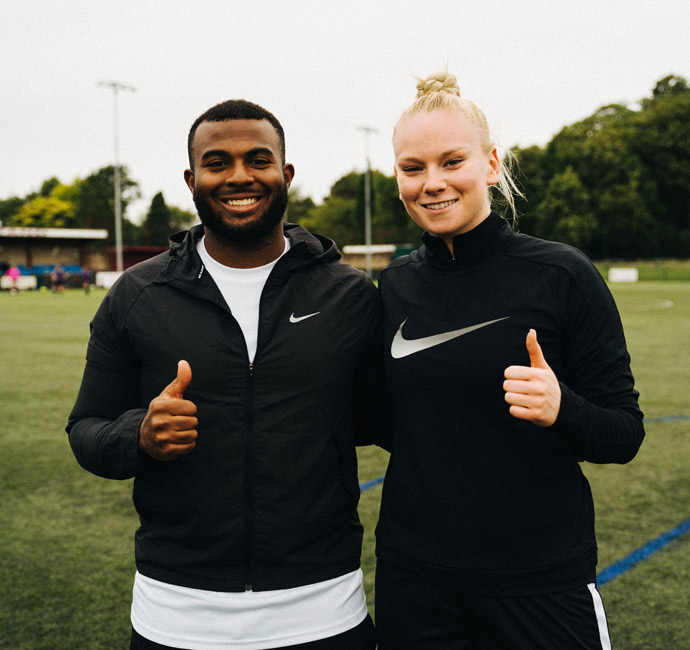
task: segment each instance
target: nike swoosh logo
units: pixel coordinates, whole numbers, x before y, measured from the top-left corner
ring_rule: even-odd
[[[505,317],[493,320],[460,329],[416,339],[405,339],[402,333],[402,329],[408,319],[406,318],[401,324],[391,344],[391,357],[398,359],[422,351],[464,335],[468,333],[506,319],[510,317]]]
[[[292,323],[296,323],[314,316],[321,313],[317,312],[310,314],[298,317],[295,316],[293,312],[288,320]]]

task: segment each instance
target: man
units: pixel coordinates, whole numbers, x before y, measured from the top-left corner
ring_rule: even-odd
[[[242,100],[232,100],[211,108],[194,122],[188,140],[190,168],[184,172],[202,223],[172,238],[170,251],[129,269],[109,292],[92,323],[84,378],[67,429],[74,454],[84,469],[111,479],[134,478],[134,502],[142,522],[135,539],[137,571],[133,591],[131,648],[258,649],[362,650],[375,648],[373,625],[368,616],[359,565],[362,531],[357,514],[359,492],[354,445],[376,429],[372,407],[380,390],[380,306],[375,288],[364,274],[342,263],[334,242],[282,221],[295,168],[285,162],[284,134],[280,123],[266,109]]]

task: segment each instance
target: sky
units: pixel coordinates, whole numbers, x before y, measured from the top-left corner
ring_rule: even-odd
[[[136,222],[145,215],[155,194],[162,191],[167,204],[195,210],[184,178],[187,133],[192,122],[206,109],[226,99],[243,98],[260,104],[278,116],[286,132],[287,158],[297,169],[292,186],[319,203],[336,180],[353,170],[364,171],[368,157],[373,168],[392,175],[391,133],[400,114],[415,98],[415,79],[446,68],[457,76],[463,96],[475,101],[487,114],[495,138],[503,147],[545,145],[562,127],[587,117],[604,104],[623,103],[633,107],[667,74],[690,77],[690,3],[686,0],[352,0],[117,0],[1,0],[0,11],[0,199],[36,192],[44,180],[54,176],[67,184],[115,161],[114,92],[103,83],[117,82],[136,89],[117,93],[119,160],[139,184],[142,197],[128,208],[127,217]]]

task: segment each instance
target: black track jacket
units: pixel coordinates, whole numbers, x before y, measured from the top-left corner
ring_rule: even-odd
[[[257,591],[295,587],[340,576],[359,567],[362,531],[357,512],[359,492],[354,441],[370,443],[372,405],[383,389],[380,347],[381,315],[378,293],[364,273],[342,263],[335,243],[292,224],[284,224],[292,248],[276,264],[261,295],[258,345],[254,362],[250,365],[242,332],[195,250],[202,226],[174,237],[170,251],[127,270],[107,295],[92,322],[84,379],[67,427],[71,446],[80,465],[99,476],[117,479],[134,478],[133,500],[142,523],[134,538],[137,570],[154,579],[181,586],[218,591],[244,591],[247,584]],[[178,359],[189,361],[193,379],[184,397],[198,405],[198,441],[192,453],[161,463],[138,453],[138,431],[150,401],[175,377]]]
[[[425,245],[418,251],[394,261],[382,274],[378,283],[383,298],[386,372],[396,409],[396,425],[393,451],[384,485],[381,513],[377,531],[377,554],[405,568],[451,581],[457,588],[477,592],[511,594],[545,593],[593,582],[596,562],[593,498],[578,459],[596,463],[625,463],[634,457],[645,435],[621,323],[615,303],[599,272],[581,252],[564,245],[514,233],[501,217],[494,213],[472,231],[454,238],[455,261],[441,239],[424,235]],[[510,415],[503,388],[504,370],[511,365],[531,365],[524,341],[530,328],[535,329],[546,360],[560,381],[563,397],[556,424],[544,429]],[[431,338],[447,332],[447,339]]]

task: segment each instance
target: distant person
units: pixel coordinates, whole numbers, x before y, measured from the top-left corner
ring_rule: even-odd
[[[461,96],[454,76],[442,72],[418,83],[418,100],[401,115],[394,132],[395,170],[400,196],[411,218],[425,230],[420,250],[392,262],[378,280],[384,306],[386,375],[395,401],[396,423],[393,449],[384,484],[377,540],[376,619],[380,650],[430,650],[470,648],[474,650],[562,650],[610,648],[606,617],[595,583],[597,555],[592,494],[578,462],[626,463],[635,456],[645,434],[620,318],[611,295],[599,272],[581,252],[565,245],[518,234],[490,207],[489,186],[497,186],[510,202],[514,185],[500,157],[481,109]]]
[[[371,650],[377,645],[363,590],[360,563],[362,529],[357,512],[359,494],[355,442],[364,442],[379,428],[373,419],[382,389],[381,313],[378,293],[366,274],[342,263],[333,241],[282,221],[295,168],[285,161],[284,129],[271,113],[250,102],[232,99],[208,110],[193,123],[188,140],[190,168],[184,172],[202,223],[175,237],[169,252],[128,269],[106,296],[93,321],[83,382],[67,428],[73,452],[81,465],[97,475],[115,479],[135,478],[133,499],[142,523],[135,537],[136,572],[132,609],[132,648]]]
[[[21,272],[19,268],[15,265],[11,265],[4,274],[4,276],[10,278],[11,281],[10,292],[11,295],[16,295],[18,292],[18,280],[21,276]]]
[[[52,291],[56,293],[64,293],[64,287],[65,273],[61,265],[57,263],[51,273],[51,283]]]
[[[82,272],[82,281],[84,293],[88,295],[90,292],[93,281],[93,274],[91,270],[85,267]]]

